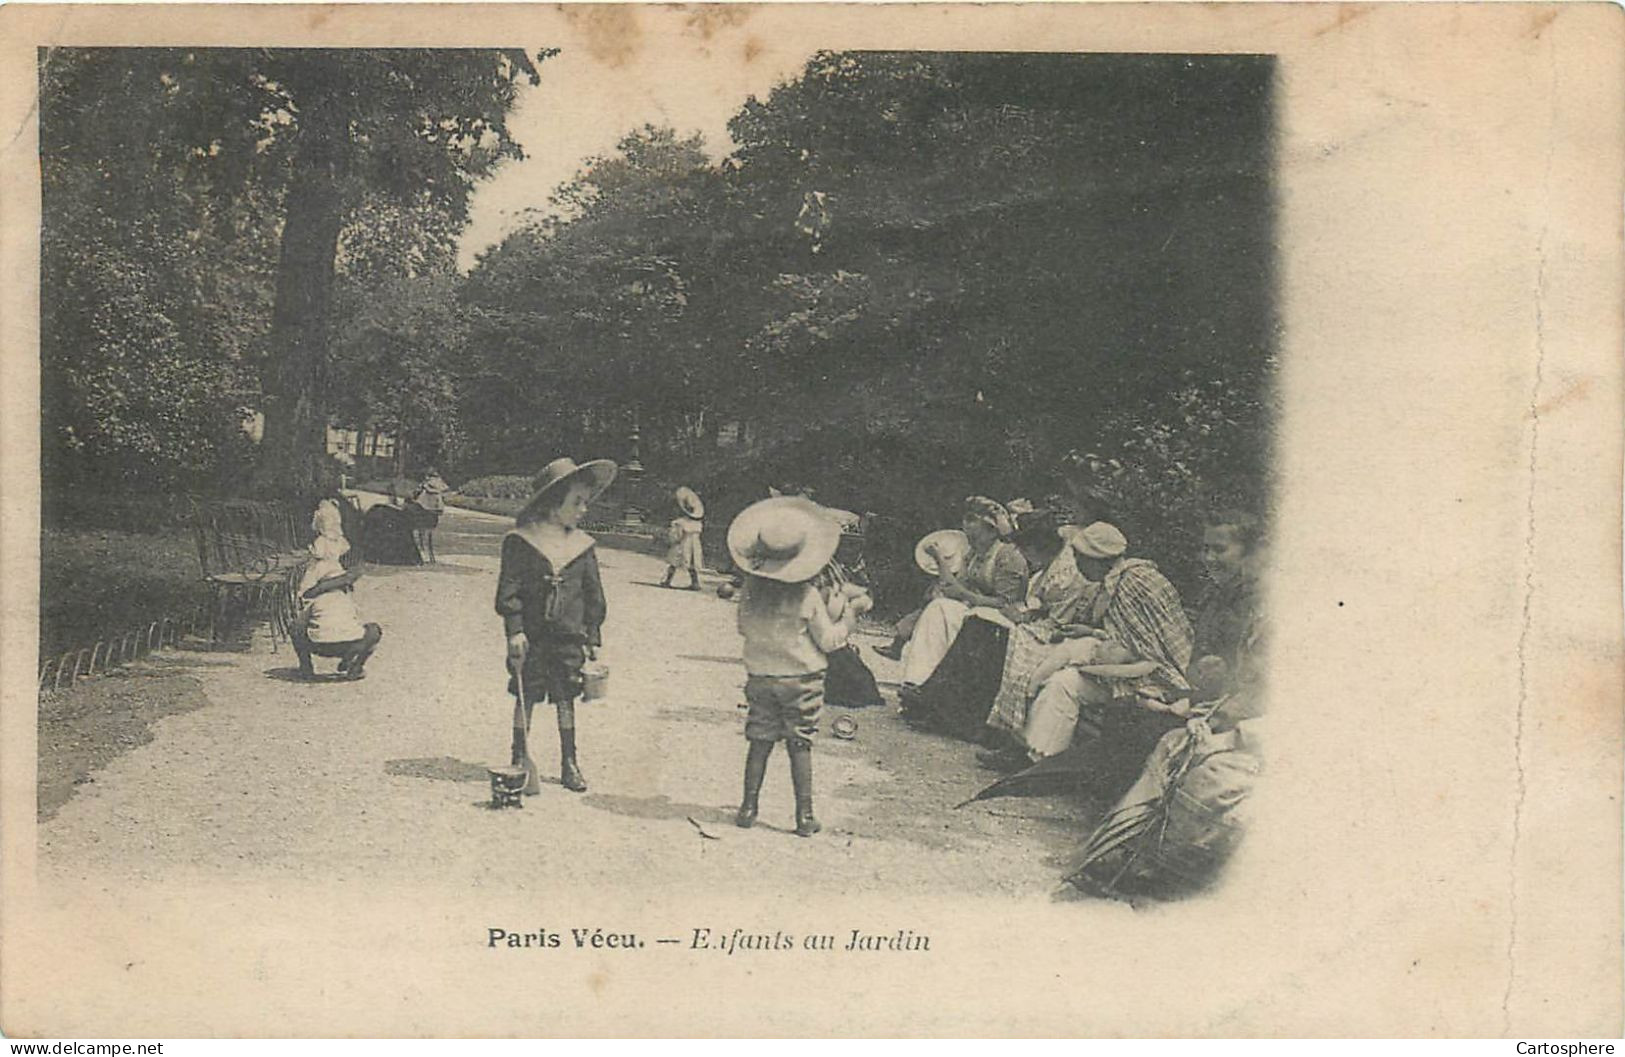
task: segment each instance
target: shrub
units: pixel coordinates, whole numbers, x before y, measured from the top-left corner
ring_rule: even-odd
[[[452,506],[510,518],[517,516],[524,504],[524,499],[473,497],[458,493],[447,497],[448,504]]]
[[[531,494],[534,483],[534,476],[517,474],[493,474],[475,478],[463,483],[456,491],[464,497],[498,499],[525,499]]]

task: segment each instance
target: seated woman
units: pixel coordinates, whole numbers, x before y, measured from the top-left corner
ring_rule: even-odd
[[[1192,630],[1175,588],[1148,560],[1123,557],[1128,542],[1113,525],[1094,523],[1073,538],[1080,572],[1102,583],[1086,623],[1098,626],[1101,638],[1087,637],[1062,644],[1041,663],[1030,682],[1037,692],[1016,740],[1017,752],[982,760],[990,766],[1015,767],[1068,750],[1079,727],[1085,728],[1109,758],[1091,759],[1083,770],[1099,771],[1103,781],[1116,784],[1124,767],[1130,781],[1159,737],[1184,720],[1171,712],[1169,704],[1187,697],[1191,688],[1185,673],[1192,658]]]
[[[911,701],[910,720],[972,741],[981,737],[988,713],[1012,668],[1025,674],[1098,589],[1080,574],[1071,549],[1049,511],[1027,512],[1012,540],[1034,572],[1023,604],[1002,608],[998,621],[985,611],[972,611],[978,618],[967,621],[943,660]]]
[[[1159,739],[1137,780],[1099,823],[1086,845],[1080,863],[1065,879],[1085,893],[1107,897],[1178,896],[1209,885],[1234,850],[1245,831],[1248,800],[1264,768],[1263,620],[1254,608],[1239,646],[1226,656],[1209,655],[1196,665],[1211,673],[1217,663],[1229,676],[1221,697],[1207,705],[1198,705],[1193,719]]]
[[[1104,615],[1092,612],[1102,585],[1086,578],[1078,567],[1078,557],[1092,554],[1092,538],[1084,527],[1067,524],[1056,529],[1059,554],[1053,561],[1064,564],[1080,587],[1070,605],[1059,607],[1046,619],[1025,625],[1010,640],[996,693],[985,716],[986,724],[995,731],[1018,732],[1024,727],[1028,703],[1034,690],[1055,667],[1055,659],[1066,654],[1056,646],[1067,641],[1096,640],[1105,634],[1099,627]],[[1081,622],[1092,617],[1093,624]]]
[[[1073,657],[1052,655],[1034,676],[1032,687],[1042,687],[1021,730],[1017,753],[1002,760],[986,760],[991,765],[1020,766],[1036,757],[1064,752],[1080,732],[1087,743],[1077,751],[1077,765],[1087,784],[1102,796],[1116,797],[1132,779],[1161,735],[1180,727],[1187,715],[1165,702],[1181,696],[1198,702],[1215,700],[1233,691],[1243,674],[1236,668],[1250,630],[1257,625],[1256,585],[1262,561],[1260,521],[1246,512],[1224,511],[1211,516],[1204,528],[1202,560],[1209,584],[1198,602],[1188,655],[1197,659],[1188,664],[1182,689],[1171,680],[1163,681],[1163,691],[1112,702],[1103,691],[1112,681],[1092,677]],[[1141,603],[1138,618],[1128,609],[1114,621],[1119,629],[1142,623],[1156,610]],[[1174,629],[1169,642],[1177,646],[1179,635]],[[1046,683],[1050,671],[1057,674]]]
[[[901,661],[907,644],[912,637],[926,606],[942,596],[943,580],[939,571],[944,560],[951,562],[956,570],[964,570],[967,552],[960,549],[951,549],[946,554],[934,542],[945,536],[958,536],[964,540],[964,533],[952,533],[944,531],[929,534],[917,545],[916,560],[921,562],[921,571],[933,578],[924,592],[920,605],[895,621],[893,639],[889,644],[873,648],[878,655],[894,661]],[[1014,512],[994,502],[995,529],[999,537],[1010,537],[1014,531],[1015,520]]]
[[[1010,525],[1006,510],[993,500],[977,496],[967,500],[961,527],[972,545],[962,573],[955,574],[946,562],[938,561],[938,597],[926,605],[903,652],[903,684],[905,697],[929,678],[954,642],[973,607],[1001,608],[1019,603],[1026,595],[1028,565],[1018,549],[999,535]]]
[[[362,548],[365,559],[373,563],[393,565],[422,565],[422,557],[417,545],[408,514],[402,510],[385,504],[379,504],[370,508],[364,515],[362,534]]]
[[[1263,563],[1262,525],[1257,517],[1245,511],[1227,510],[1210,515],[1204,527],[1201,559],[1208,583],[1198,600],[1193,621],[1197,662],[1192,667],[1193,682],[1198,665],[1207,671],[1207,680],[1226,692],[1237,676],[1233,667],[1258,619],[1257,586]]]

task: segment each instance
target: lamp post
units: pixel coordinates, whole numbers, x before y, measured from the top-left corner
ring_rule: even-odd
[[[629,438],[629,456],[621,468],[621,473],[629,487],[643,478],[644,470],[640,456],[640,429],[637,411],[634,407]],[[642,510],[631,502],[624,504],[621,518],[623,525],[634,527],[643,525],[645,519]],[[628,487],[628,494],[632,490]]]
[[[637,413],[635,409],[632,414],[632,422],[629,439],[629,458],[622,468],[622,472],[633,482],[640,480],[645,470],[640,459],[640,427]]]

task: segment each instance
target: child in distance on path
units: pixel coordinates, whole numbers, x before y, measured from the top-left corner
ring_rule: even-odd
[[[676,490],[674,498],[679,514],[671,522],[668,529],[669,549],[666,556],[667,569],[661,586],[670,587],[677,570],[686,568],[689,578],[688,590],[699,591],[698,573],[702,560],[701,535],[703,531],[704,505],[697,493],[686,486]]]
[[[582,666],[600,645],[606,605],[592,537],[577,527],[587,507],[615,479],[616,465],[604,459],[579,465],[567,457],[552,461],[537,478],[536,490],[503,542],[495,606],[504,621],[511,692],[520,698],[522,712],[516,710],[513,734],[513,765],[526,768],[526,794],[539,792],[536,767],[529,753],[527,736],[534,704],[546,700],[555,706],[561,757],[561,784],[570,791],[583,792],[588,788],[577,763],[575,701],[583,692]]]
[[[774,744],[785,741],[796,800],[796,834],[807,838],[822,829],[813,812],[811,751],[823,700],[826,654],[845,646],[857,617],[869,608],[868,596],[835,591],[827,602],[812,583],[835,555],[841,527],[817,505],[803,498],[784,497],[765,500],[746,509],[730,526],[727,543],[734,561],[747,577],[737,617],[747,675],[745,693],[749,708],[746,723],[747,751],[743,797],[735,823],[747,829],[757,820],[759,793]]]

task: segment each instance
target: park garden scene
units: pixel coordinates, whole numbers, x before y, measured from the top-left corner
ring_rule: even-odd
[[[756,571],[728,531],[765,499],[798,501],[837,518],[823,595],[864,599],[846,619],[839,693],[833,659],[814,753],[822,832],[795,852],[860,890],[924,884],[943,891],[1077,898],[1181,894],[1208,886],[1242,827],[1227,813],[1262,768],[1243,728],[1261,719],[1259,570],[1268,529],[1275,350],[1271,62],[1259,56],[814,52],[769,90],[736,100],[721,137],[652,120],[622,129],[560,182],[525,187],[487,242],[469,236],[482,194],[550,146],[521,135],[524,114],[559,104],[555,48],[521,49],[46,49],[40,53],[41,271],[40,840],[44,862],[151,876],[172,869],[453,878],[524,819],[556,834],[534,883],[599,884],[650,856],[665,876],[702,885],[732,870],[791,870],[771,848],[804,830],[782,755],[771,758],[756,832],[746,832],[737,788],[748,724],[738,615]],[[581,701],[560,768],[538,751],[541,790],[514,813],[493,809],[492,769],[508,762],[511,698],[500,585],[511,529],[563,482],[559,459],[609,465],[582,516],[602,578],[602,699]],[[311,568],[330,559],[374,638],[360,657],[308,664]],[[1149,849],[1146,820],[1206,788],[1185,847]],[[920,547],[944,530],[967,541],[970,571],[948,583],[949,553]],[[1014,587],[973,580],[975,562],[998,551],[1022,569]],[[1031,711],[1046,692],[1062,705],[1064,734],[1038,736]],[[379,801],[358,836],[337,807],[362,794]],[[686,518],[699,542],[679,566],[673,524]],[[239,796],[220,785],[246,759],[255,778]],[[571,781],[579,725],[583,789]]]

